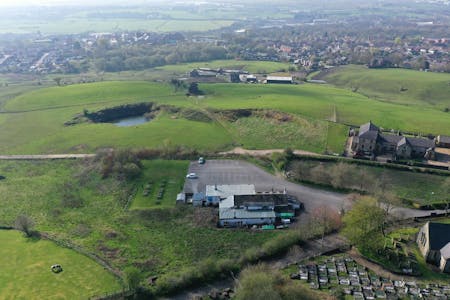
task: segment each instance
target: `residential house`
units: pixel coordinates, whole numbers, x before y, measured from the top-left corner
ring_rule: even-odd
[[[382,133],[378,127],[370,121],[368,123],[361,125],[357,136],[353,136],[352,149],[357,155],[373,156],[382,155],[392,155],[394,159],[399,159],[422,158],[427,157],[428,159],[434,157],[435,142],[429,138],[415,137],[409,137],[398,134]]]
[[[450,224],[446,224],[430,222],[427,222],[420,230],[417,239],[417,243],[422,254],[425,258],[427,262],[439,266],[442,271],[446,272],[450,272]]]

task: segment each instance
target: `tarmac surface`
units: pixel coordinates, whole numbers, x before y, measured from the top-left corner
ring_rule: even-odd
[[[286,181],[285,179],[277,177],[267,172],[252,164],[243,161],[233,160],[207,160],[205,164],[201,165],[196,162],[191,162],[188,173],[196,173],[199,178],[193,179],[186,179],[184,190],[185,193],[191,193],[204,192],[206,185],[254,184],[257,192],[282,192],[286,190],[287,194],[295,196],[304,204],[307,211],[317,206],[326,204],[338,210],[349,207],[350,203],[345,194],[321,190]]]

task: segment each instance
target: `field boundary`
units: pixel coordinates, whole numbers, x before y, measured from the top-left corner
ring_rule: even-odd
[[[106,270],[108,271],[119,281],[120,285],[125,286],[123,277],[120,271],[114,268],[107,262],[94,253],[89,252],[74,244],[68,241],[60,240],[53,236],[46,234],[42,234],[40,238],[51,241],[59,246],[70,249],[93,260],[102,266]]]
[[[63,159],[78,159],[93,158],[97,155],[95,154],[50,154],[46,155],[0,155],[0,160],[44,160]]]

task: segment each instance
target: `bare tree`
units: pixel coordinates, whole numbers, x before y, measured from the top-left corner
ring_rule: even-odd
[[[340,228],[342,224],[341,219],[339,212],[327,205],[322,205],[315,207],[311,213],[311,220],[316,228],[319,232],[321,236],[322,240],[322,247],[323,245],[323,241],[326,234],[332,231]]]
[[[62,78],[60,77],[56,77],[52,80],[54,80],[57,85],[57,86],[61,86]]]
[[[15,223],[15,227],[16,229],[21,231],[24,232],[27,237],[31,237],[33,235],[34,221],[29,217],[25,215],[20,215],[16,218]]]

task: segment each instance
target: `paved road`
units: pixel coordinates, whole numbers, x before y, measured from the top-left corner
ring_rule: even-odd
[[[282,192],[286,189],[286,193],[296,196],[300,201],[304,203],[307,211],[315,207],[323,204],[327,204],[339,210],[343,207],[349,207],[350,203],[345,194],[321,190],[293,183],[277,177],[267,172],[252,164],[243,161],[231,160],[209,160],[203,166],[195,162],[190,163],[189,171],[197,174],[199,179],[187,179],[183,190],[187,193],[204,192],[206,185],[212,185],[217,184],[221,185],[232,184],[254,184],[257,192],[262,192],[277,191]]]
[[[0,160],[42,160],[61,159],[74,159],[87,158],[91,158],[96,156],[96,154],[54,154],[50,155],[0,155]]]

